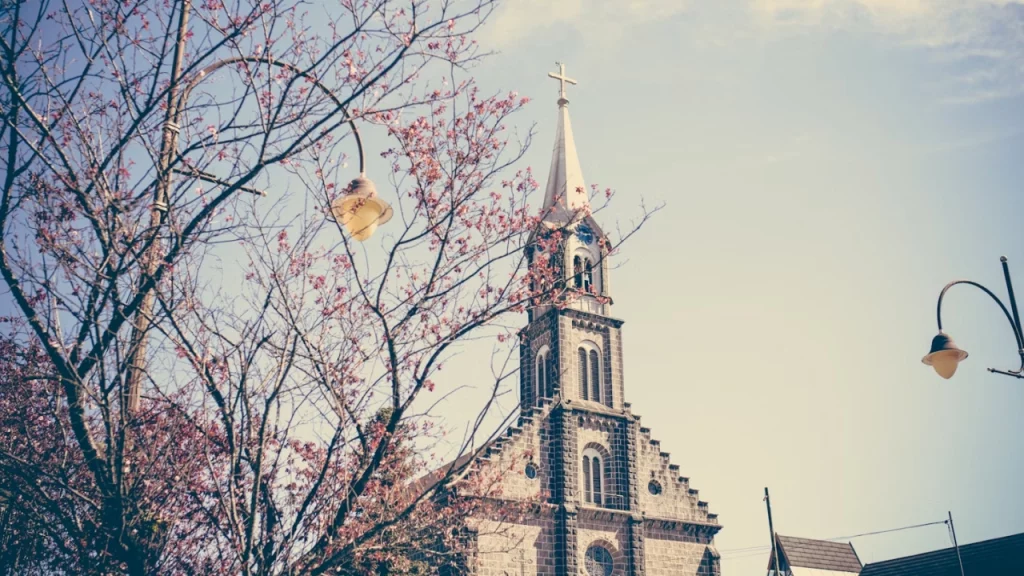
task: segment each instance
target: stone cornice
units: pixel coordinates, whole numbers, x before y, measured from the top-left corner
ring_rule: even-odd
[[[580,320],[592,322],[596,324],[609,324],[615,328],[619,328],[624,324],[624,320],[616,318],[570,308],[564,308],[558,311],[560,314]]]
[[[561,402],[562,409],[569,410],[574,414],[589,415],[598,415],[617,419],[628,422],[633,420],[633,415],[624,409],[614,409],[595,402],[566,399]]]
[[[577,508],[580,518],[612,520],[618,519],[623,521],[640,519],[646,526],[659,528],[679,532],[685,532],[690,531],[703,534],[711,537],[723,528],[721,524],[691,520],[687,520],[659,517],[642,514],[638,515],[635,511],[613,509],[582,505]]]

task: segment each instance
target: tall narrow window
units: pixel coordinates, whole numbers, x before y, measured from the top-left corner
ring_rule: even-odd
[[[554,397],[554,384],[555,376],[554,361],[552,355],[549,353],[545,355],[546,391],[546,397]]]
[[[527,263],[528,269],[531,273],[529,283],[529,288],[531,296],[536,296],[537,292],[536,287],[537,289],[536,274],[534,260],[532,250],[527,254]]]
[[[591,460],[589,456],[583,456],[584,489],[585,502],[592,502],[591,471]]]
[[[584,503],[593,504],[599,506],[605,506],[604,490],[605,486],[604,469],[605,456],[596,448],[592,446],[583,450],[582,463],[582,471],[583,482],[582,499]]]
[[[590,369],[591,373],[590,384],[592,389],[591,398],[594,402],[602,402],[601,383],[598,354],[596,350],[590,350],[589,354],[590,360]]]
[[[576,288],[582,288],[583,280],[583,264],[581,256],[574,256],[573,261],[573,266],[574,284]]]
[[[542,351],[537,358],[537,367],[536,371],[537,375],[537,383],[536,387],[538,400],[546,395],[548,391],[547,357],[547,351]]]
[[[578,361],[580,391],[581,395],[584,400],[589,400],[588,377],[587,350],[581,347],[578,350],[579,363]]]
[[[584,266],[583,277],[583,290],[587,292],[591,292],[593,288],[593,270],[591,262],[589,258],[584,258],[583,261]]]

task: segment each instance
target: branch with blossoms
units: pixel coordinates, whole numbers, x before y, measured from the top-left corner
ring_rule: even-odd
[[[289,1],[137,2],[18,3],[0,15],[0,270],[15,317],[4,324],[0,350],[25,361],[26,370],[0,365],[15,385],[4,389],[0,419],[9,435],[0,446],[0,497],[31,548],[4,543],[0,553],[19,558],[25,573],[311,574],[463,568],[466,515],[516,518],[517,508],[494,509],[499,477],[464,473],[493,436],[485,425],[516,371],[512,365],[496,376],[455,453],[459,466],[446,466],[427,483],[414,481],[439,465],[423,448],[447,441],[433,411],[455,398],[460,387],[440,370],[465,341],[494,336],[503,347],[507,325],[540,299],[572,297],[559,264],[529,266],[532,254],[568,229],[534,235],[540,220],[528,201],[537,186],[529,169],[515,170],[530,139],[511,139],[511,117],[527,103],[516,95],[482,96],[464,67],[481,57],[472,36],[493,9],[492,1],[342,0],[328,7]],[[345,190],[356,125],[384,134],[396,216],[373,243],[356,243],[330,216],[330,206]],[[450,489],[456,477],[471,485],[477,499],[453,498]]]

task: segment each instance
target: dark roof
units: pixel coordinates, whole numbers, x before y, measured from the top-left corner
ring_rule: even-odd
[[[847,543],[807,539],[777,535],[778,541],[782,555],[790,566],[857,573],[861,571],[862,565],[851,544]]]
[[[960,555],[963,561],[963,573],[967,576],[995,576],[1024,574],[1024,534],[1009,536],[960,546]],[[931,552],[869,564],[865,566],[861,572],[861,576],[961,576],[960,567],[955,549],[951,547]]]
[[[447,463],[411,482],[409,486],[413,493],[417,495],[431,488],[439,481],[443,479],[450,474],[454,476],[458,475],[463,469],[478,453],[474,451],[460,456],[455,460]]]

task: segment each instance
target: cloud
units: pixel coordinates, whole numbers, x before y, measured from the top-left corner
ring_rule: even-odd
[[[1024,5],[1024,0],[748,0],[756,22],[784,30],[812,26],[839,28],[868,22],[877,29],[898,39],[905,44],[932,50],[936,58],[950,64],[953,71],[949,82],[947,100],[953,102],[974,102],[1024,94]]]
[[[549,34],[556,28],[569,29],[584,35],[597,35],[605,42],[616,39],[633,26],[665,19],[682,12],[687,6],[687,0],[507,0],[500,7],[489,25],[487,33],[490,46],[498,48],[509,46],[540,33]]]

